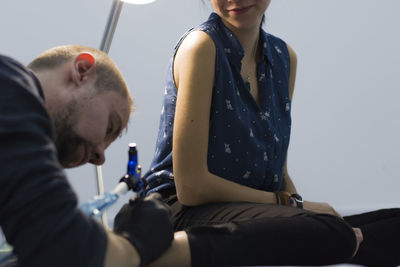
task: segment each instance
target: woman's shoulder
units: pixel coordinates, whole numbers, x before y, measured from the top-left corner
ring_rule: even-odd
[[[219,17],[214,12],[209,16],[208,20],[197,26],[187,31],[181,38],[176,47],[176,49],[180,47],[183,42],[184,42],[194,48],[199,48],[206,47],[210,48],[215,49],[218,40],[217,40],[221,30],[220,25]]]
[[[215,54],[215,45],[213,39],[205,32],[199,29],[194,29],[187,34],[182,40],[177,50],[176,56],[184,55],[186,56],[191,55],[195,57],[201,57],[205,56],[208,57],[211,55]]]
[[[173,68],[173,72],[175,83],[178,89],[181,82],[181,80],[192,79],[189,77],[203,77],[202,79],[203,81],[207,80],[208,75],[208,71],[214,64],[216,56],[216,49],[214,43],[210,37],[205,33],[201,31],[192,31],[186,36],[180,45],[176,52],[174,60]]]

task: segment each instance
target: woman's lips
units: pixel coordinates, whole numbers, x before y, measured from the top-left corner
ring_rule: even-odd
[[[229,13],[236,15],[244,14],[245,13],[250,10],[253,6],[249,6],[247,7],[242,7],[234,8],[229,10],[228,9]]]

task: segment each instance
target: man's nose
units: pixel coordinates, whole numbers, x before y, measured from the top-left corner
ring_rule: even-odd
[[[105,145],[103,144],[98,144],[93,146],[92,154],[89,162],[96,165],[100,165],[104,164],[105,160],[105,156],[104,153],[105,149]]]

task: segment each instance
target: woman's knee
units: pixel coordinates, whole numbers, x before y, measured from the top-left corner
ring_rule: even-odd
[[[320,226],[315,228],[319,231],[314,234],[320,236],[320,238],[325,239],[326,244],[326,248],[329,252],[331,249],[331,253],[327,253],[333,256],[340,262],[346,261],[351,259],[356,251],[357,247],[357,239],[354,231],[350,224],[346,222],[341,218],[336,216],[325,214],[317,214],[313,215],[310,215],[314,221],[314,224]]]

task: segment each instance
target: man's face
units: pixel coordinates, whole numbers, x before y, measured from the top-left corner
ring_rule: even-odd
[[[104,151],[120,134],[127,124],[129,119],[130,111],[130,106],[129,101],[116,92],[112,91],[107,91],[102,93],[84,93],[73,99],[67,106],[61,110],[54,111],[51,113],[56,129],[56,138],[55,142],[57,149],[60,163],[66,168],[70,168],[79,166],[89,162],[93,164],[99,165],[103,164],[105,160]]]

